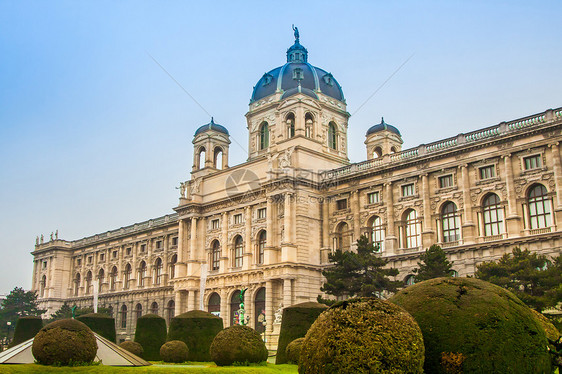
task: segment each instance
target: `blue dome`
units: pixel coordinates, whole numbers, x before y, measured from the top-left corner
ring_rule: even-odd
[[[210,123],[204,125],[197,129],[194,135],[195,136],[201,133],[213,130],[224,134],[229,135],[229,134],[228,130],[224,127],[218,124],[214,123],[213,117]]]
[[[252,96],[250,102],[254,102],[277,92],[283,93],[282,99],[291,96],[300,92],[317,99],[316,93],[321,93],[340,101],[344,101],[344,95],[341,87],[332,74],[325,71],[308,63],[308,52],[305,47],[300,44],[298,39],[296,39],[294,45],[287,50],[287,63],[264,74],[254,87]]]
[[[367,130],[366,136],[380,131],[387,130],[396,134],[401,137],[399,130],[395,127],[391,125],[384,122],[384,118],[381,118],[381,123],[379,124],[374,125]]]

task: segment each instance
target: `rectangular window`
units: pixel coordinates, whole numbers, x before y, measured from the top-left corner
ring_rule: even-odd
[[[452,187],[453,185],[453,176],[451,175],[445,175],[447,176],[443,176],[439,177],[439,188],[443,188]]]
[[[132,252],[132,248],[131,247],[127,247],[129,248],[126,248],[126,255],[129,256],[130,256]]]
[[[242,214],[238,214],[234,215],[234,224],[241,224],[242,222]]]
[[[105,257],[105,255],[106,254],[102,253],[98,256],[100,257],[100,261],[104,261]]]
[[[43,261],[42,266],[43,264],[43,269],[46,269],[47,267],[47,261]]]
[[[372,204],[380,202],[379,201],[379,192],[371,192],[370,194],[369,192],[367,196],[368,200],[368,204]]]
[[[413,196],[414,194],[414,185],[413,183],[411,184],[403,185],[401,188],[403,197],[409,196]]]
[[[143,253],[146,251],[146,244],[141,244],[140,248],[140,252]]]
[[[80,266],[81,264],[81,259],[77,259],[77,265]]]
[[[219,229],[220,225],[220,223],[219,219],[215,219],[211,221],[211,228],[214,229]]]
[[[172,246],[177,246],[178,244],[178,237],[173,237],[172,240]]]
[[[162,249],[162,244],[164,243],[160,240],[159,240],[157,241],[156,242],[156,249]]]
[[[337,210],[343,210],[347,209],[347,199],[340,199],[342,200],[337,200],[336,203]]]
[[[119,251],[114,250],[112,255],[114,259],[117,258],[118,252]]]
[[[92,264],[93,257],[91,256],[90,256],[87,258],[88,264]]]
[[[486,166],[479,168],[479,176],[481,180],[493,178],[495,177],[495,166],[493,165],[489,165],[491,166]]]
[[[266,208],[261,208],[259,209],[258,209],[257,213],[258,219],[265,219],[266,217]]]
[[[527,157],[526,157],[522,160],[524,160],[524,166],[525,170],[529,170],[539,168],[541,167],[541,155],[535,155]]]

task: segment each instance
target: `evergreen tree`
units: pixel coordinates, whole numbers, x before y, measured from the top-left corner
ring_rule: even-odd
[[[425,253],[421,254],[420,259],[421,261],[417,263],[419,268],[414,269],[414,273],[416,273],[415,280],[416,282],[420,282],[426,280],[441,277],[452,276],[452,268],[453,262],[448,261],[446,254],[439,245],[434,244],[430,248],[426,249]]]
[[[545,256],[515,247],[512,252],[504,255],[496,262],[485,262],[477,267],[476,277],[493,283],[509,290],[514,293],[525,303],[539,312],[546,308],[555,306],[562,301],[562,255],[550,260]]]
[[[342,296],[379,297],[383,291],[387,291],[394,292],[402,283],[398,281],[392,281],[387,277],[398,275],[398,270],[394,268],[383,268],[388,262],[376,254],[377,251],[374,245],[370,242],[366,236],[361,236],[357,242],[357,251],[347,251],[337,250],[328,256],[330,261],[335,265],[326,269],[322,273],[326,279],[326,281],[320,290],[332,296]]]
[[[42,310],[38,308],[37,299],[37,293],[34,291],[26,291],[20,287],[15,287],[6,297],[2,302],[0,306],[0,333],[2,336],[6,336],[14,329],[18,319],[23,316],[40,316],[47,310]],[[10,325],[6,324],[10,321]]]
[[[68,304],[64,303],[61,308],[51,315],[51,321],[63,319],[72,318],[72,308]],[[84,308],[77,308],[75,311],[75,318],[86,314],[93,313],[93,307],[86,307]],[[109,309],[107,308],[98,307],[98,313],[105,314],[111,316]]]

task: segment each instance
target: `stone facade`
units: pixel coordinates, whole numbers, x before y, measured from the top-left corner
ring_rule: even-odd
[[[321,271],[328,263],[328,254],[336,248],[352,249],[357,238],[364,233],[380,245],[380,254],[400,271],[398,278],[408,284],[422,250],[437,242],[445,249],[459,276],[472,275],[480,262],[497,259],[517,246],[551,256],[560,253],[560,226],[562,219],[562,169],[559,143],[562,138],[562,107],[403,151],[401,134],[383,121],[366,134],[367,161],[349,165],[347,154],[347,114],[345,101],[318,88],[307,91],[301,73],[292,73],[299,86],[292,91],[281,88],[262,98],[253,99],[247,114],[249,158],[244,164],[228,167],[229,134],[225,128],[212,122],[198,130],[194,138],[194,159],[191,179],[181,185],[179,203],[173,214],[74,241],[39,239],[34,251],[33,289],[38,291],[41,306],[53,314],[64,302],[81,306],[92,306],[95,288],[99,287],[99,305],[113,308],[119,339],[133,338],[136,317],[151,311],[168,318],[193,309],[208,310],[222,316],[227,327],[236,321],[241,292],[244,288],[247,324],[263,333],[270,349],[276,346],[281,308],[302,302],[316,300],[323,281]],[[269,84],[277,78],[266,73],[258,84]],[[329,84],[334,77],[327,74],[315,78]],[[288,51],[306,51],[300,44]]]

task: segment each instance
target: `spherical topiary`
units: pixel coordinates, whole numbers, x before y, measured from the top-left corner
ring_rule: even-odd
[[[187,345],[182,341],[177,340],[173,340],[165,343],[160,349],[160,356],[164,362],[181,363],[187,361],[189,352]]]
[[[42,328],[35,337],[32,347],[32,353],[39,364],[48,365],[58,364],[61,365],[68,365],[74,363],[91,363],[95,358],[97,351],[97,345],[95,336],[89,328],[81,322],[71,319],[63,319],[49,324]]]
[[[298,364],[303,341],[304,341],[304,338],[298,338],[289,343],[286,348],[286,354],[287,362],[290,363],[294,364]]]
[[[447,277],[429,280],[407,287],[393,296],[390,300],[406,309],[417,321],[422,331],[426,350],[425,364],[424,368],[427,373],[443,373],[460,370],[464,373],[545,373],[550,372],[549,356],[546,350],[547,341],[544,332],[528,307],[509,291],[487,282],[472,278],[451,278]]]
[[[421,330],[410,314],[403,309],[387,301],[374,298],[356,298],[337,303],[321,314],[308,331],[302,345],[299,361],[299,373],[419,373],[423,373],[424,348]]]
[[[165,320],[161,317],[155,314],[148,314],[138,318],[135,333],[135,342],[139,343],[143,348],[144,352],[142,358],[151,361],[160,361],[160,348],[166,341],[166,337],[167,333]]]
[[[326,305],[315,302],[306,302],[284,308],[283,313],[276,357],[276,364],[283,364],[288,362],[286,355],[286,348],[289,343],[294,340],[305,336],[310,327],[318,317],[327,307]]]
[[[28,340],[32,338],[40,331],[43,326],[43,322],[41,317],[35,316],[24,316],[17,320],[13,339],[9,347],[12,347]]]
[[[265,344],[261,338],[260,334],[252,328],[246,326],[234,325],[219,332],[214,339],[210,348],[210,355],[212,360],[219,366],[224,366],[231,365],[235,362],[244,363],[258,363],[267,360],[268,354]]]
[[[185,342],[189,350],[189,359],[192,361],[211,361],[209,349],[214,338],[223,328],[223,319],[207,312],[199,310],[194,310],[179,315],[173,318],[170,323],[167,341],[178,340]]]
[[[108,315],[100,313],[88,313],[75,318],[85,324],[94,332],[111,341],[112,342],[116,342],[116,337],[115,320]]]
[[[558,329],[552,324],[550,320],[541,313],[540,313],[533,309],[531,309],[532,312],[535,317],[544,330],[545,332],[546,337],[551,340],[556,341],[560,337],[560,333]]]
[[[133,354],[139,357],[142,357],[144,351],[142,347],[139,343],[131,341],[125,341],[121,343],[120,342],[119,346],[124,349]]]

